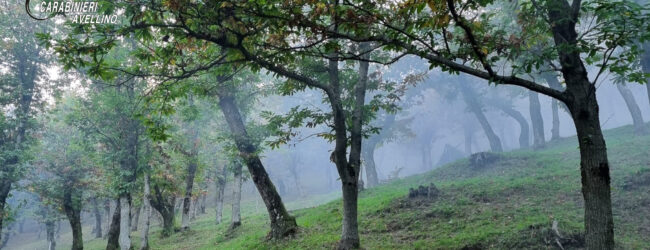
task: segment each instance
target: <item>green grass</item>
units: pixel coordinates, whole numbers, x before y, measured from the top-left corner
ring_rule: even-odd
[[[504,153],[499,161],[479,169],[472,168],[466,158],[427,173],[402,179],[361,192],[359,202],[359,222],[362,246],[367,249],[458,249],[473,247],[497,249],[543,249],[556,247],[544,241],[554,220],[558,221],[560,230],[566,237],[579,238],[583,231],[583,203],[580,191],[579,155],[575,138],[566,138],[548,145],[546,149],[534,152],[525,150]],[[242,226],[232,234],[227,234],[227,222],[215,226],[213,214],[202,216],[192,223],[190,232],[173,234],[170,238],[160,239],[157,227],[153,229],[151,242],[154,249],[332,249],[336,244],[341,230],[342,204],[336,193],[325,198],[333,201],[317,206],[318,197],[301,202],[288,203],[290,209],[309,207],[292,211],[301,229],[295,237],[280,241],[266,241],[265,236],[268,230],[268,218],[261,209],[256,213],[251,202],[245,204]],[[648,155],[650,147],[650,136],[632,136],[632,128],[628,126],[606,132],[611,168],[616,241],[619,247],[626,249],[646,249],[650,244],[650,162]],[[442,193],[436,200],[410,200],[406,198],[409,188],[434,183]],[[105,242],[97,239],[86,242],[86,249],[103,249]],[[134,241],[137,245],[139,240],[134,234]]]

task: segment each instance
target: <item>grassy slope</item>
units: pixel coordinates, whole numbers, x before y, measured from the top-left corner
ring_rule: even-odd
[[[575,138],[567,138],[552,144],[545,150],[536,152],[520,151],[505,153],[500,161],[480,169],[473,169],[465,159],[421,175],[405,178],[361,193],[359,203],[359,217],[362,246],[368,249],[419,248],[433,249],[512,248],[548,248],[545,238],[553,220],[558,220],[560,230],[566,237],[578,237],[583,229],[583,204],[580,190],[579,157]],[[214,226],[212,214],[198,218],[192,225],[192,231],[185,233],[178,233],[169,238],[159,239],[157,227],[153,229],[152,244],[153,249],[288,249],[332,249],[339,237],[342,212],[340,199],[320,206],[292,211],[302,229],[295,238],[276,242],[264,241],[268,228],[268,219],[262,211],[244,211],[243,226],[233,233],[227,234],[227,222]],[[633,137],[630,126],[606,132],[611,167],[616,238],[619,245],[626,249],[643,249],[650,245],[650,174],[650,137]],[[433,183],[442,191],[442,195],[434,201],[405,199],[409,188]],[[105,241],[94,240],[86,243],[86,249],[104,249]],[[289,204],[296,207],[306,204]],[[134,243],[140,240],[134,235]],[[226,210],[225,219],[229,216]]]

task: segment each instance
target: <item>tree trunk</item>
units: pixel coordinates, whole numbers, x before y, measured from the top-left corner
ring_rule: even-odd
[[[5,179],[8,177],[2,177],[2,183],[0,183],[0,240],[2,240],[2,230],[5,212],[6,201],[8,196],[11,189],[11,181]]]
[[[299,197],[304,197],[305,195],[301,185],[299,176],[298,171],[298,166],[299,162],[295,153],[291,154],[292,160],[289,170],[296,186],[296,190],[298,193]]]
[[[161,231],[161,235],[163,238],[171,235],[174,231],[174,224],[175,198],[171,197],[164,197],[157,185],[153,185],[154,194],[149,201],[151,206],[159,212],[163,220],[163,230]]]
[[[294,217],[290,216],[268,175],[257,153],[257,148],[253,143],[247,132],[240,113],[236,105],[234,97],[232,94],[222,88],[219,92],[219,105],[225,117],[235,142],[242,158],[246,164],[253,180],[261,196],[265,203],[271,223],[271,231],[268,235],[268,238],[275,239],[280,239],[295,234],[297,227]]]
[[[192,194],[195,176],[198,165],[198,141],[198,133],[195,128],[193,134],[194,138],[193,145],[189,157],[190,157],[188,166],[187,171],[185,193],[183,203],[182,214],[181,229],[185,230],[189,229],[190,215],[190,210],[192,203]]]
[[[650,74],[650,42],[647,42],[643,44],[643,46],[644,52],[641,59],[641,63],[642,69],[645,74]],[[650,76],[647,80],[646,85],[649,103],[650,101]]]
[[[377,186],[379,183],[376,167],[376,164],[374,158],[374,152],[377,144],[370,143],[366,143],[362,149],[362,153],[363,163],[365,167],[366,173],[367,184],[368,188]],[[372,136],[371,138],[365,141],[372,141]]]
[[[501,142],[498,136],[494,132],[485,115],[481,106],[478,101],[478,96],[471,87],[472,86],[467,86],[467,83],[462,83],[457,86],[460,86],[460,90],[464,100],[468,106],[469,110],[474,114],[482,128],[489,142],[491,150],[494,152],[502,152],[503,150]]]
[[[552,132],[551,140],[556,140],[560,138],[560,131],[559,110],[559,106],[564,104],[555,99],[552,99],[552,125],[551,134]],[[564,88],[557,78],[558,77],[554,74],[549,73],[545,73],[541,75],[546,81],[550,87],[556,90],[564,90]]]
[[[120,198],[120,225],[119,240],[120,250],[130,250],[132,246],[131,245],[130,231],[131,203],[130,199],[129,194],[121,194],[119,200]]]
[[[190,221],[191,221],[195,220],[196,216],[196,212],[198,204],[198,198],[194,197],[196,198],[191,199],[190,214]]]
[[[471,155],[473,153],[472,151],[472,147],[473,135],[474,131],[466,126],[465,124],[464,129],[464,144],[465,152],[467,155]]]
[[[343,208],[342,235],[339,244],[338,249],[356,249],[360,247],[360,242],[358,228],[358,217],[357,213],[358,209],[358,197],[357,184],[350,181],[343,181],[342,187],[343,199]]]
[[[152,210],[151,212],[151,207],[150,203],[151,195],[149,180],[149,173],[144,173],[144,187],[143,206],[144,220],[143,227],[141,233],[141,241],[140,250],[149,250],[149,232],[151,216]]]
[[[91,201],[93,208],[93,212],[95,219],[95,226],[93,230],[94,234],[95,234],[95,238],[101,238],[102,236],[102,218],[98,202],[96,197],[91,197]]]
[[[206,212],[206,202],[207,194],[205,193],[204,192],[201,196],[200,209],[200,214],[205,214]]]
[[[132,216],[131,227],[131,231],[133,232],[138,230],[139,219],[141,210],[141,207],[137,207],[139,208],[134,208],[134,213],[136,213]]]
[[[423,171],[427,171],[433,168],[433,164],[431,154],[431,146],[430,142],[425,142],[424,145],[421,145],[422,163],[422,169]]]
[[[586,69],[577,50],[571,49],[557,50],[562,71],[567,84],[564,100],[569,109],[575,124],[580,149],[581,161],[580,165],[582,184],[582,191],[585,202],[585,235],[586,249],[614,249],[615,244],[614,239],[613,220],[611,200],[609,165],[606,146],[599,120],[599,109],[596,94],[596,87],[589,81]],[[547,1],[548,19],[550,20],[556,47],[562,48],[566,47],[575,48],[578,36],[576,30],[577,16],[573,13],[580,13],[576,10],[581,6],[570,6],[568,2],[563,0]]]
[[[525,118],[520,112],[516,110],[509,104],[504,103],[499,100],[494,100],[494,106],[501,110],[507,115],[511,117],[519,124],[520,128],[519,144],[520,148],[528,148],[530,145],[529,136],[530,138],[529,124]]]
[[[242,175],[242,167],[240,163],[236,161],[233,162],[234,170],[233,168],[234,173],[233,186],[233,195],[232,208],[231,219],[230,230],[235,229],[241,225],[241,220],[240,205],[241,197]]]
[[[222,168],[217,168],[217,172],[215,184],[216,184],[216,224],[220,224],[222,221],[223,206],[225,189],[226,183],[226,174],[227,168],[224,166],[220,167]]]
[[[553,99],[551,104],[552,106],[552,125],[551,134],[552,132],[551,141],[560,139],[560,130],[559,109],[559,104],[558,100],[554,99]]]
[[[106,226],[105,230],[102,230],[106,233],[102,236],[104,239],[107,239],[108,235],[108,231],[110,230],[110,226],[112,221],[111,202],[111,200],[110,199],[106,199],[104,205],[104,218],[106,219],[106,223],[104,223]]]
[[[77,191],[66,188],[65,187],[63,197],[63,209],[69,221],[71,227],[72,233],[72,250],[83,250],[83,241],[81,223],[81,193]]]
[[[618,83],[620,84],[615,84],[619,92],[623,98],[630,113],[631,114],[636,135],[646,135],[646,127],[642,116],[641,111],[637,103],[633,94],[627,86],[625,86],[625,83]]]
[[[541,107],[539,99],[538,93],[529,90],[529,106],[532,126],[533,128],[533,149],[540,149],[545,147],[545,136],[543,120],[541,113]]]
[[[119,249],[119,240],[120,230],[121,224],[120,226],[121,215],[120,211],[121,211],[120,199],[117,199],[115,203],[116,203],[113,213],[112,218],[109,229],[107,234],[108,238],[108,240],[106,250],[115,250]]]
[[[48,246],[48,250],[54,250],[56,249],[55,232],[55,223],[52,221],[48,221],[46,222],[45,223],[46,231],[46,235]]]

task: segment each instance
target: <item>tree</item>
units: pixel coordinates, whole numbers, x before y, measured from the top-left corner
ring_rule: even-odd
[[[635,132],[635,134],[639,135],[643,135],[647,133],[646,129],[646,125],[644,121],[642,116],[641,111],[631,91],[625,84],[625,82],[616,84],[616,86],[618,91],[621,95],[624,100],[632,118]]]
[[[33,142],[32,129],[35,125],[34,115],[40,110],[41,99],[37,93],[45,88],[38,82],[45,66],[50,62],[49,57],[43,53],[43,47],[39,45],[34,31],[46,27],[42,25],[35,25],[31,20],[21,13],[17,5],[4,2],[0,8],[0,26],[4,27],[0,33],[0,52],[3,56],[0,63],[7,71],[0,74],[0,106],[5,109],[12,107],[12,112],[3,111],[0,118],[0,157],[0,241],[2,237],[2,227],[8,213],[5,209],[7,199],[14,183],[25,173],[24,162],[29,159],[28,149]]]
[[[88,185],[95,164],[94,155],[95,148],[82,132],[63,122],[71,111],[75,101],[68,97],[54,110],[51,121],[46,123],[44,127],[46,132],[42,137],[42,149],[39,156],[41,168],[34,174],[43,178],[32,180],[33,185],[39,185],[41,194],[60,205],[69,221],[72,231],[72,249],[83,249],[83,240],[81,226],[82,197],[83,191]]]
[[[136,190],[136,181],[141,162],[143,140],[140,135],[144,133],[144,128],[137,116],[143,111],[139,99],[139,88],[136,82],[126,78],[121,78],[122,81],[116,81],[117,86],[112,86],[105,82],[99,82],[91,89],[87,99],[82,100],[75,108],[73,114],[69,117],[71,123],[82,131],[90,138],[97,141],[100,145],[102,164],[106,169],[111,181],[107,185],[109,190],[120,200],[117,204],[108,235],[109,240],[108,249],[119,246],[129,248],[131,244],[130,233],[131,206],[133,201],[132,193]],[[119,214],[119,221],[114,217]]]

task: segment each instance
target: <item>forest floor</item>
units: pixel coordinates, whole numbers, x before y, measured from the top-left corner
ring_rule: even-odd
[[[473,166],[468,159],[463,159],[420,175],[400,179],[362,192],[359,201],[359,224],[362,247],[368,249],[557,249],[556,237],[551,228],[553,221],[557,221],[559,232],[564,237],[560,241],[567,250],[583,247],[583,201],[580,189],[579,154],[575,137],[568,137],[548,144],[545,149],[536,151],[522,150],[500,154],[498,160],[483,166]],[[157,226],[152,229],[151,246],[155,249],[333,249],[340,235],[342,210],[341,200],[329,195],[333,201],[316,206],[314,202],[324,197],[314,197],[305,202],[287,204],[301,229],[295,237],[280,241],[266,241],[265,236],[269,229],[267,217],[262,209],[253,210],[251,204],[245,204],[242,226],[233,232],[228,232],[229,212],[224,213],[225,223],[215,225],[213,211],[196,219],[188,232],[177,233],[161,240]],[[650,177],[650,136],[633,136],[631,125],[606,132],[611,169],[616,241],[619,247],[625,249],[646,249],[650,244]],[[408,198],[409,189],[434,183],[441,192],[436,198]],[[105,249],[105,240],[90,240],[85,243],[86,249]],[[134,232],[133,243],[139,244],[139,234]]]

